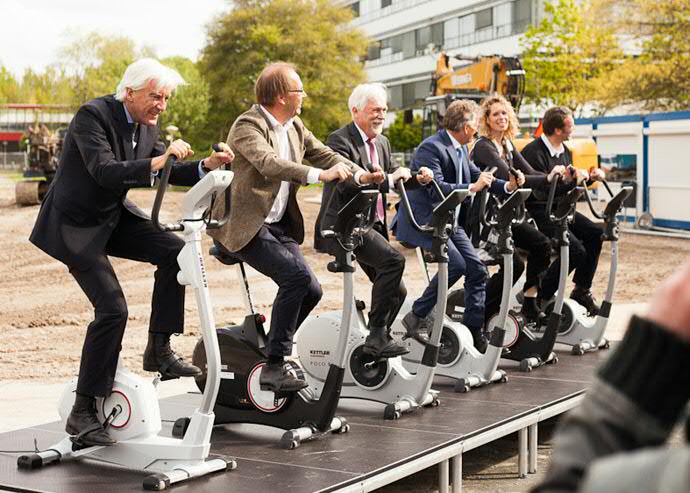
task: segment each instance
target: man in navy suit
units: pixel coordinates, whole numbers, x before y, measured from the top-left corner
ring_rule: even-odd
[[[201,374],[200,369],[186,362],[170,348],[170,335],[183,332],[185,288],[176,281],[179,268],[176,258],[185,243],[174,233],[157,231],[148,215],[126,197],[131,187],[150,187],[170,155],[182,160],[193,154],[188,143],[177,139],[166,149],[159,137],[158,115],[165,110],[170,93],[184,81],[177,72],[152,59],[142,59],[131,64],[126,70],[115,94],[94,99],[82,105],[69,126],[56,175],[43,203],[29,240],[43,251],[65,264],[94,307],[94,319],[87,328],[82,354],[74,406],[66,424],[66,431],[86,446],[111,445],[115,443],[97,419],[95,398],[109,396],[112,390],[123,336],[128,317],[126,301],[109,257],[119,257],[156,265],[148,343],[144,353],[144,371],[158,371],[164,380]],[[223,152],[215,152],[205,160],[174,163],[169,183],[192,186],[207,172],[233,160],[233,152],[223,143]]]
[[[431,170],[437,183],[445,195],[457,189],[468,189],[476,194],[487,186],[493,194],[503,195],[517,189],[524,181],[524,176],[512,177],[509,182],[497,179],[489,172],[482,172],[470,161],[467,145],[473,139],[478,123],[478,108],[475,102],[465,100],[458,100],[449,105],[443,121],[444,129],[423,141],[417,149],[410,167],[413,172],[423,166]],[[482,331],[484,319],[485,291],[487,271],[463,228],[470,204],[469,198],[461,205],[457,220],[457,225],[448,242],[449,267],[448,282],[451,287],[461,276],[465,274],[465,304],[464,323],[472,333],[475,346],[482,352],[486,349],[487,340]],[[421,297],[414,302],[412,310],[402,320],[408,333],[418,334],[421,340],[430,325],[429,317],[436,302],[438,286],[438,276],[434,276]],[[405,208],[400,208],[393,222],[393,229],[397,239],[430,250],[432,243],[431,234],[418,232],[410,224]],[[411,190],[408,195],[417,223],[424,224],[429,222],[434,208],[440,201],[434,190],[429,187]]]

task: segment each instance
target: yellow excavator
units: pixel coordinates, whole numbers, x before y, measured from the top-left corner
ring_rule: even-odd
[[[470,57],[458,56],[450,56],[442,52],[437,60],[436,69],[432,77],[430,95],[424,102],[423,123],[422,130],[424,139],[441,128],[446,109],[451,102],[457,99],[469,99],[478,102],[490,95],[499,94],[509,100],[517,113],[525,91],[525,72],[518,57],[507,57],[498,55]],[[574,138],[567,143],[573,154],[573,162],[576,167],[587,170],[598,166],[598,161],[596,144],[592,139]],[[518,151],[534,138],[527,136],[514,141]],[[454,69],[450,62],[451,58],[466,63]]]

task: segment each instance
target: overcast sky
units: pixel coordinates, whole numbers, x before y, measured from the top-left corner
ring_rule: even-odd
[[[40,72],[48,65],[58,61],[58,49],[81,35],[93,31],[106,35],[121,35],[130,38],[140,47],[145,45],[153,47],[159,57],[181,55],[195,60],[205,43],[206,35],[205,25],[229,9],[229,0],[0,0],[0,62],[18,77],[28,66]]]

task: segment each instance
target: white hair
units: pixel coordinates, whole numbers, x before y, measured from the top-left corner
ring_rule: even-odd
[[[351,113],[353,108],[356,108],[359,112],[365,107],[370,100],[374,100],[378,103],[385,105],[387,104],[387,95],[386,86],[381,83],[365,83],[357,86],[352,92],[348,100],[348,106]]]
[[[155,90],[167,89],[173,91],[177,86],[187,84],[180,74],[175,70],[165,66],[156,60],[151,58],[144,58],[134,62],[128,66],[116,89],[115,98],[120,101],[123,101],[126,95],[127,88],[138,90],[147,86],[152,80],[155,84]]]

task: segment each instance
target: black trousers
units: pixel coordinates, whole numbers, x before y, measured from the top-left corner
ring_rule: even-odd
[[[512,226],[514,246],[527,252],[527,269],[524,290],[540,285],[541,279],[549,268],[551,247],[549,238],[530,223],[526,222]],[[486,320],[499,311],[502,294],[503,276],[503,267],[491,277],[487,284]],[[513,254],[513,285],[519,279],[525,268],[525,263],[517,251]]]
[[[255,237],[243,249],[233,254],[244,262],[273,280],[279,287],[273,306],[267,344],[267,355],[275,357],[282,357],[291,355],[294,335],[297,329],[322,298],[322,289],[316,277],[303,256],[295,239],[288,235],[282,222],[263,225]]]
[[[177,256],[184,245],[183,241],[173,233],[166,233],[156,230],[151,221],[137,217],[124,210],[104,252],[93,265],[86,269],[70,266],[70,272],[86,295],[94,308],[94,319],[88,326],[82,352],[77,388],[77,392],[92,396],[107,396],[111,392],[128,315],[127,306],[123,292],[108,256],[124,258],[153,264],[157,266],[154,276],[154,284],[149,332],[178,333],[183,332],[185,288],[177,282],[178,265]]]
[[[573,220],[568,227],[570,235],[569,256],[569,272],[575,270],[573,281],[576,286],[586,289],[590,289],[596,271],[603,242],[602,238],[603,230],[602,226],[595,223],[580,213],[576,212]],[[559,271],[559,257],[553,263],[542,280],[540,297],[545,300],[550,299],[558,289]],[[556,237],[557,229],[554,224],[549,221],[543,207],[534,207],[529,211],[539,227],[540,231],[550,237]]]
[[[374,327],[390,327],[394,321],[407,295],[407,291],[402,279],[405,265],[405,257],[393,248],[380,231],[383,225],[378,224],[364,236],[361,245],[354,250],[357,261],[373,284],[371,298],[371,309],[369,313],[369,326]]]

